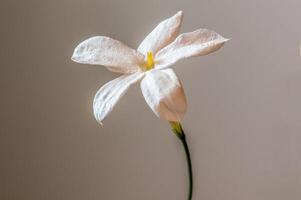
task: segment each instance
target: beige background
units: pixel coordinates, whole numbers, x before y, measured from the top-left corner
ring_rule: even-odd
[[[200,27],[213,29],[232,40],[219,51],[209,56],[191,59],[177,63],[175,68],[184,85],[189,105],[189,109],[183,122],[188,138],[192,155],[195,183],[194,200],[301,200],[301,58],[298,53],[301,36],[301,0],[295,0],[243,0],[185,0],[154,1],[150,0],[51,0],[47,1],[35,0],[2,0],[0,8],[1,35],[0,114],[0,200],[7,200],[145,200],[186,200],[187,188],[187,178],[185,158],[180,144],[165,122],[157,119],[145,103],[138,86],[133,87],[107,119],[103,129],[96,122],[92,114],[92,100],[99,87],[116,76],[103,67],[80,65],[69,60],[75,46],[82,40],[95,35],[107,35],[125,42],[135,48],[146,34],[152,30],[157,23],[181,9],[185,12],[183,32],[191,31]]]

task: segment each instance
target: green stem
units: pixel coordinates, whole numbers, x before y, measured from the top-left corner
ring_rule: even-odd
[[[189,175],[189,193],[188,200],[191,200],[192,199],[193,183],[193,181],[192,166],[191,161],[190,154],[186,139],[184,132],[183,131],[182,137],[180,139],[182,143],[185,150],[186,157],[188,169]]]
[[[185,151],[187,164],[189,176],[189,189],[188,200],[190,200],[192,199],[193,185],[193,178],[192,167],[190,153],[186,139],[185,133],[184,132],[180,123],[176,122],[171,122],[172,129],[173,131],[180,140],[183,146]]]

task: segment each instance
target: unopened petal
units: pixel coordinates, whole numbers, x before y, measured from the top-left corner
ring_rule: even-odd
[[[154,54],[161,49],[172,42],[178,36],[182,21],[183,15],[183,13],[184,12],[180,11],[173,16],[163,21],[159,24],[155,28],[142,42],[138,48],[138,51],[144,54],[144,55],[149,51],[154,53]]]
[[[178,36],[176,40],[161,50],[155,55],[155,59],[157,63],[156,68],[164,68],[169,66],[181,59],[196,56],[201,56],[206,55],[215,51],[216,51],[222,47],[224,43],[229,40],[214,32],[206,29],[199,29],[192,32],[182,34]]]
[[[103,119],[111,112],[114,107],[115,106],[130,87],[132,85],[138,81],[142,78],[144,74],[142,73],[134,73],[136,74],[127,75],[123,75],[109,82],[100,88],[96,94],[94,98],[93,107],[94,115],[97,121],[101,124],[102,124]]]
[[[77,46],[74,51],[73,55],[71,59],[76,62],[80,63],[96,65],[102,65],[107,67],[111,71],[119,73],[133,73],[138,71],[140,64],[144,62],[144,57],[142,54],[120,42],[111,38],[102,36],[95,36],[84,41]]]
[[[180,122],[186,112],[187,108],[186,98],[181,83],[172,69],[166,69],[164,70],[152,70],[145,76],[141,82],[141,89],[144,97],[147,103],[153,111],[158,117],[166,120],[170,122]]]

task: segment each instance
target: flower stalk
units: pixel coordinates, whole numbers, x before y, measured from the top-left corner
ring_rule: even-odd
[[[193,187],[193,178],[192,167],[190,153],[186,139],[186,137],[182,127],[180,123],[178,122],[170,122],[170,124],[172,128],[172,130],[180,140],[184,148],[186,157],[187,164],[189,177],[189,187],[188,200],[190,200],[192,199]]]

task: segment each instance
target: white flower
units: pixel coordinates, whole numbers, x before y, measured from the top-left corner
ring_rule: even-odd
[[[157,116],[171,122],[179,122],[183,117],[186,111],[187,107],[186,99],[183,88],[173,69],[168,68],[180,59],[208,54],[217,50],[228,40],[215,32],[205,29],[199,29],[195,31],[178,35],[183,17],[183,12],[179,11],[177,14],[163,21],[142,41],[137,50],[132,49],[124,44],[118,41],[108,37],[100,36],[93,37],[86,40],[79,44],[75,49],[72,58],[73,61],[80,63],[98,65],[103,65],[110,71],[124,74],[119,77],[109,82],[99,89],[94,98],[93,107],[95,117],[98,122],[102,123],[103,119],[111,112],[113,108],[130,87],[130,86],[140,81],[142,93],[147,103]]]

